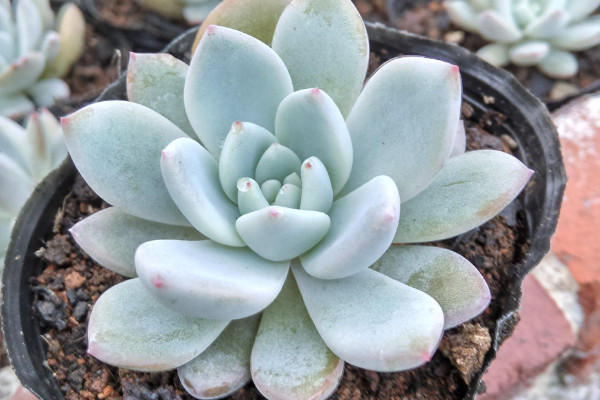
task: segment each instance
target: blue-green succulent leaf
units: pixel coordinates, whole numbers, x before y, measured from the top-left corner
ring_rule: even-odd
[[[300,207],[301,209],[328,212],[332,205],[333,201],[333,191],[331,181],[325,165],[316,157],[311,157],[303,162],[301,170],[303,184]]]
[[[283,207],[293,208],[295,209],[300,208],[301,196],[302,190],[297,186],[292,184],[286,183],[282,187],[277,195],[273,205]]]
[[[577,73],[579,65],[576,57],[570,52],[558,50],[551,50],[549,54],[542,60],[538,67],[543,73],[551,77],[558,78],[567,78],[573,76]]]
[[[367,83],[347,120],[354,150],[354,158],[351,175],[342,193],[348,193],[377,175],[387,175],[396,182],[402,201],[406,201],[425,188],[439,171],[450,154],[459,120],[461,101],[461,82],[458,67],[436,60],[419,57],[404,57],[392,60],[381,67]]]
[[[35,188],[30,178],[24,170],[14,161],[5,154],[0,153],[0,179],[0,212],[4,212],[13,215],[17,215],[22,207],[25,203]]]
[[[336,388],[342,376],[344,362],[330,351],[319,335],[306,309],[294,278],[290,274],[278,298],[264,311],[252,351],[251,364],[253,381],[259,391],[269,399],[305,400],[303,399],[322,400],[327,399]]]
[[[158,240],[145,243],[139,246],[135,256],[136,270],[145,289],[161,303],[177,313],[194,317],[224,320],[244,318],[261,311],[276,298],[282,287],[289,269],[289,261],[279,262],[272,262],[260,257],[247,248],[235,248],[224,246],[209,240],[200,241]]]
[[[491,43],[485,46],[484,46],[477,51],[476,54],[485,61],[497,67],[502,67],[506,65],[510,62],[508,52],[509,46],[505,44],[499,43]]]
[[[319,88],[301,90],[293,93],[284,99],[277,112],[275,128],[276,135],[282,144],[288,147],[296,153],[302,161],[314,155],[320,159],[329,173],[334,193],[337,194],[342,188],[348,179],[352,166],[353,153],[351,139],[343,116],[329,95]]]
[[[295,172],[294,172],[289,175],[283,180],[283,184],[291,184],[296,186],[300,188],[302,187],[302,180],[299,175]]]
[[[229,200],[223,192],[219,180],[217,163],[210,153],[197,142],[189,138],[181,138],[172,142],[163,150],[160,163],[165,184],[171,196],[183,214],[196,229],[214,241],[227,245],[237,247],[244,246],[244,242],[240,238],[235,229],[235,222],[240,213],[236,205]]]
[[[404,243],[425,242],[445,239],[463,233],[480,225],[497,214],[519,194],[533,173],[516,158],[503,152],[491,150],[482,150],[469,152],[450,159],[428,188],[409,201],[402,203],[402,212],[394,243]]]
[[[237,220],[236,225],[239,234],[249,247],[260,256],[273,261],[289,260],[305,252],[317,244],[326,234],[330,226],[330,218],[322,212],[303,210],[275,206],[271,206],[255,212],[243,215]]]
[[[237,183],[240,178],[250,177],[254,177],[255,171],[260,158],[272,143],[278,143],[277,138],[264,128],[253,123],[236,121],[233,124],[225,140],[222,150],[219,162],[219,176],[222,187],[225,193],[230,200],[237,202],[238,190]]]
[[[561,31],[559,35],[555,36],[551,40],[552,45],[562,50],[579,51],[588,49],[599,44],[600,42],[600,16],[594,16],[576,24],[574,24]]]
[[[123,275],[130,277],[137,276],[134,261],[135,252],[139,245],[152,240],[165,239],[199,240],[206,239],[195,228],[169,225],[153,222],[132,216],[115,207],[111,207],[100,211],[79,222],[70,229],[71,234],[79,246],[96,261],[103,266]]]
[[[178,375],[181,382],[187,392],[196,398],[203,399],[215,399],[224,397],[232,394],[251,380],[250,367],[250,358],[255,336],[260,320],[260,314],[243,319],[232,321],[210,347],[191,361],[178,368]]]
[[[256,211],[269,206],[269,204],[265,198],[261,189],[257,182],[250,178],[241,178],[238,182],[238,207],[241,214],[245,214]]]
[[[551,49],[549,44],[545,41],[522,41],[509,48],[509,59],[513,64],[521,66],[531,66],[539,64],[549,53]]]
[[[0,115],[5,117],[12,118],[24,115],[33,112],[35,109],[33,102],[26,96],[22,93],[7,93],[5,94],[0,94]]]
[[[227,325],[229,321],[194,318],[183,316],[162,305],[144,288],[139,279],[135,278],[112,287],[100,296],[92,311],[88,326],[88,353],[106,363],[123,368],[144,371],[161,371],[175,368],[191,360],[204,351],[219,335]]]
[[[272,46],[282,59],[290,72],[295,90],[318,87],[328,93],[338,106],[344,116],[348,114],[360,92],[367,71],[369,55],[369,45],[365,27],[361,17],[352,2],[344,0],[304,0],[302,1],[292,1],[282,14],[275,30]]]
[[[331,219],[331,228],[323,240],[314,248],[300,257],[302,265],[307,272],[316,278],[325,279],[337,279],[351,275],[366,269],[385,253],[392,242],[398,223],[400,211],[400,200],[396,186],[392,179],[386,176],[378,176],[344,197],[335,201],[328,214]]]
[[[545,14],[539,18],[535,19],[525,28],[524,33],[525,37],[544,39],[551,37],[562,31],[569,21],[569,16],[567,12],[559,9]]]
[[[571,0],[566,3],[566,8],[569,13],[570,19],[571,21],[575,21],[580,19],[590,14],[597,8],[600,6],[600,0]]]
[[[294,266],[293,271],[309,314],[321,337],[333,353],[348,363],[361,368],[382,372],[399,371],[414,368],[429,361],[441,338],[444,321],[442,309],[434,299],[425,293],[412,288],[375,271],[368,269],[346,278],[331,280],[320,280],[309,275],[300,267]]]
[[[291,79],[285,65],[274,51],[262,42],[248,35],[225,27],[211,26],[207,30],[193,55],[184,90],[184,103],[190,121],[200,139],[206,148],[215,158],[219,159],[222,144],[232,124],[236,121],[248,121],[259,125],[272,132],[274,132],[275,116],[278,105],[293,89]]]
[[[0,91],[8,93],[19,91],[30,86],[36,81],[43,71],[45,61],[42,53],[33,51],[14,62],[0,77]]]
[[[162,149],[175,139],[187,136],[178,127],[161,115],[139,104],[122,101],[106,101],[90,105],[62,119],[62,123],[67,147],[77,168],[90,187],[106,201],[127,213],[141,218],[163,223],[179,225],[190,225],[171,198],[164,183],[161,171],[160,157]]]
[[[452,328],[480,314],[488,306],[491,296],[488,286],[479,271],[467,260],[458,254],[446,249],[429,246],[392,246],[371,268],[394,279],[426,293],[435,299],[440,305],[444,313],[444,329]]]
[[[127,95],[129,100],[145,106],[164,116],[189,135],[194,135],[194,131],[190,124],[185,110],[183,98],[185,80],[188,70],[188,65],[169,54],[142,54],[130,53],[129,65],[127,71]]]
[[[261,186],[261,190],[264,195],[266,200],[270,203],[274,201],[282,186],[282,184],[279,180],[271,179],[264,182]]]
[[[210,13],[216,6],[220,4],[222,0],[207,0],[195,2],[189,1],[187,3],[183,8],[182,12],[183,16],[188,23],[192,25],[197,25],[201,23]]]
[[[451,1],[446,1],[444,4],[452,22],[462,28],[470,32],[477,32],[477,27],[475,23],[477,14],[473,8],[466,1],[460,0],[453,0]]]
[[[26,93],[34,100],[34,103],[40,107],[48,107],[54,104],[58,100],[69,98],[70,90],[66,82],[58,78],[50,78],[39,80],[26,89]]]
[[[489,41],[493,41],[503,43],[509,43],[514,42],[522,38],[522,33],[512,18],[508,18],[495,10],[486,10],[478,15],[475,22],[480,35]]]
[[[286,147],[277,143],[273,143],[262,155],[256,167],[255,176],[256,181],[262,185],[265,181],[274,179],[282,182],[289,174],[294,173],[300,174],[301,164],[301,160],[293,151]]]

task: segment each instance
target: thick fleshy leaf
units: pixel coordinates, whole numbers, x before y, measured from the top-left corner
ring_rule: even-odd
[[[458,325],[480,314],[488,306],[491,296],[489,289],[484,279],[475,267],[467,260],[458,254],[445,249],[429,246],[392,246],[371,268],[409,286],[422,291],[434,298],[440,305],[444,313],[444,329],[448,329]]]
[[[336,355],[345,361],[361,368],[382,372],[399,371],[414,368],[429,361],[437,347],[442,335],[444,320],[442,309],[432,297],[375,271],[368,269],[346,278],[333,280],[322,280],[311,277],[300,267],[294,266],[293,271],[309,314],[323,340]]]
[[[145,106],[164,116],[188,134],[194,136],[194,131],[189,122],[185,109],[183,98],[185,78],[189,69],[188,65],[169,54],[164,53],[158,54],[142,54],[130,53],[130,57],[127,75],[127,95],[129,100]]]
[[[219,180],[217,162],[199,143],[189,138],[181,138],[172,142],[163,150],[160,162],[164,181],[171,196],[181,211],[196,229],[211,239],[226,245],[239,247],[245,245],[235,230],[235,222],[240,213],[237,207],[223,193]]]
[[[46,61],[52,60],[57,55],[60,41],[57,33],[53,31],[50,31],[45,34],[40,47]]]
[[[255,124],[237,121],[232,124],[231,129],[224,142],[219,162],[219,177],[223,190],[230,200],[237,202],[238,189],[237,185],[239,178],[254,177],[257,164],[263,154],[269,147],[273,143],[277,143],[278,139],[265,129]]]
[[[304,269],[313,276],[322,279],[334,279],[341,278],[354,274],[367,268],[383,255],[392,242],[398,223],[400,211],[400,200],[395,183],[389,177],[380,176],[373,179],[351,193],[340,199],[336,200],[328,214],[331,219],[331,227],[323,240],[314,248],[300,257]]]
[[[237,220],[236,225],[239,234],[249,247],[259,255],[269,260],[276,261],[288,260],[298,256],[315,246],[326,234],[330,226],[330,218],[325,213],[314,211],[293,209],[275,206],[271,206],[255,212],[243,215]]]
[[[300,173],[301,164],[301,160],[293,151],[286,147],[277,143],[273,143],[263,154],[256,166],[255,177],[256,181],[261,184],[268,180],[274,179],[282,182],[290,173]]]
[[[597,8],[600,6],[600,0],[569,0],[566,5],[567,10],[569,13],[571,21],[575,21],[590,14]]]
[[[255,337],[261,317],[257,315],[244,319],[232,321],[210,347],[191,361],[178,368],[178,376],[186,391],[194,397],[201,399],[215,399],[224,397],[232,394],[251,380],[250,367],[250,358]]]
[[[209,240],[199,241],[159,240],[145,243],[139,246],[135,256],[136,271],[147,291],[167,307],[181,314],[196,317],[224,320],[244,318],[261,311],[275,299],[283,286],[288,270],[289,262],[271,262],[260,257],[247,248],[241,249],[224,246]]]
[[[32,85],[38,78],[41,74],[44,67],[44,55],[40,52],[30,52],[12,64],[0,77],[0,91],[8,93],[19,91]]]
[[[508,64],[510,60],[509,61],[508,50],[509,46],[505,44],[497,43],[491,43],[479,49],[476,54],[485,61],[497,67],[502,67]]]
[[[33,103],[24,94],[20,93],[6,93],[4,94],[0,94],[0,116],[12,118],[16,118],[27,114],[34,111],[35,107]]]
[[[282,14],[275,30],[272,46],[288,68],[294,84],[294,90],[298,90],[317,87],[325,91],[335,102],[344,116],[348,115],[362,87],[367,70],[369,57],[369,42],[363,21],[352,2],[345,0],[305,0],[303,1],[292,1]]]
[[[377,175],[387,175],[396,182],[402,201],[406,201],[426,187],[441,168],[451,151],[459,119],[461,103],[461,82],[458,67],[436,60],[419,57],[404,57],[392,60],[381,67],[367,83],[347,120],[354,151],[354,158],[351,175],[342,193],[348,193]]]
[[[161,239],[200,240],[205,238],[196,229],[157,223],[135,217],[127,214],[115,207],[111,207],[100,211],[86,218],[75,225],[70,229],[70,233],[81,248],[100,264],[120,274],[130,277],[136,276],[134,258],[136,249],[144,242]]]
[[[301,196],[302,190],[298,186],[291,184],[284,184],[277,195],[273,205],[282,207],[286,207],[296,209],[300,208]]]
[[[69,86],[63,81],[57,78],[53,78],[51,79],[44,79],[38,81],[26,90],[27,94],[32,97],[36,105],[40,107],[48,107],[54,104],[58,100],[62,100],[68,98],[70,94]]]
[[[251,355],[252,378],[258,390],[269,399],[304,400],[304,399],[323,400],[331,395],[340,381],[343,371],[344,362],[331,352],[321,338],[307,312],[296,283],[290,274],[282,291],[276,300],[264,311]]]
[[[538,67],[542,72],[551,77],[558,78],[567,78],[573,76],[577,73],[579,65],[576,57],[572,53],[558,50],[552,50],[541,62]]]
[[[57,15],[57,30],[60,40],[60,44],[57,55],[50,62],[46,64],[42,77],[45,78],[61,78],[67,75],[73,65],[82,55],[85,45],[85,34],[86,26],[84,16],[78,7],[73,3],[64,3]]]
[[[92,311],[88,326],[88,353],[106,363],[123,368],[144,371],[161,371],[175,368],[191,360],[204,351],[219,335],[227,325],[229,321],[185,317],[160,304],[143,286],[138,278],[134,278],[112,287],[100,296]]]
[[[309,157],[302,165],[301,173],[302,175],[302,191],[300,209],[311,210],[324,212],[328,212],[332,205],[333,201],[333,191],[331,181],[326,168],[322,162],[316,157]]]
[[[531,38],[548,38],[560,32],[566,26],[569,21],[569,14],[564,10],[556,10],[550,13],[546,13],[541,17],[534,20],[529,24],[524,31],[525,36]]]
[[[222,0],[207,0],[196,3],[190,2],[186,3],[189,4],[183,7],[182,13],[184,18],[188,23],[192,25],[199,25]]]
[[[469,152],[450,159],[428,188],[410,201],[402,203],[402,212],[394,243],[404,243],[425,242],[445,239],[473,229],[496,215],[519,194],[533,173],[516,158],[500,151],[487,150]]]
[[[281,182],[278,180],[271,179],[264,182],[261,186],[261,190],[264,195],[266,200],[270,203],[274,201],[278,193],[282,186]]]
[[[200,42],[193,56],[184,89],[184,101],[186,110],[192,126],[205,147],[216,159],[220,156],[222,144],[232,124],[236,121],[248,121],[259,125],[273,133],[278,104],[293,90],[291,79],[285,65],[275,52],[262,42],[246,34],[223,27],[211,26]]]
[[[37,49],[43,33],[43,22],[40,13],[33,0],[20,0],[15,3],[14,7],[16,22],[16,30],[19,48],[19,56],[24,56],[34,49]]]
[[[451,157],[457,156],[465,153],[466,149],[466,132],[464,122],[460,119],[458,126],[454,143],[450,156]]]
[[[477,18],[475,22],[480,35],[489,41],[504,43],[510,43],[521,39],[522,33],[519,29],[514,21],[506,18],[498,12],[494,10],[486,10],[477,15]]]
[[[294,92],[283,100],[277,112],[275,127],[276,135],[282,144],[290,148],[302,160],[315,156],[319,158],[329,172],[334,195],[340,191],[348,179],[352,166],[353,153],[351,139],[343,116],[329,95],[320,89],[315,88]]]
[[[272,41],[274,31],[281,14],[291,0],[225,0],[211,12],[201,26],[194,42],[193,49],[197,47],[198,43],[203,36],[210,25],[216,25],[228,27],[245,33],[260,40],[270,46]]]
[[[294,172],[289,175],[283,180],[283,184],[292,184],[300,188],[302,187],[302,181],[299,175],[295,172]]]
[[[510,48],[509,55],[510,60],[513,64],[521,66],[532,66],[537,64],[543,60],[547,56],[550,51],[550,45],[544,41],[522,41]]]
[[[5,154],[0,153],[0,210],[13,215],[17,215],[24,204],[35,187],[35,184],[22,168]]]
[[[560,49],[574,51],[579,51],[588,49],[600,43],[600,16],[595,16],[576,24],[572,25],[561,31],[559,35],[551,39],[552,45]]]
[[[238,182],[238,207],[241,214],[245,214],[256,211],[269,206],[269,205],[260,187],[256,181],[250,178],[241,178]]]
[[[460,0],[454,0],[450,1],[446,1],[444,5],[452,22],[461,28],[466,30],[470,32],[477,32],[477,28],[475,22],[477,15],[474,9],[466,1]]]
[[[60,164],[68,154],[64,140],[63,133],[59,122],[48,110],[44,109],[38,113],[32,113],[25,124],[27,133],[27,142],[28,146],[27,151],[23,153],[28,155],[28,171],[34,182],[40,182],[46,175]]]
[[[29,153],[31,145],[27,142],[27,134],[22,126],[8,118],[0,117],[0,154],[4,154],[19,165],[23,170],[29,172],[31,159],[30,161]]]
[[[169,195],[161,174],[160,157],[162,149],[175,139],[187,136],[178,127],[159,114],[145,107],[132,102],[118,101],[106,101],[93,104],[61,119],[67,147],[72,158],[79,171],[91,188],[105,200],[129,214],[145,219],[169,224],[184,225],[189,224]]]

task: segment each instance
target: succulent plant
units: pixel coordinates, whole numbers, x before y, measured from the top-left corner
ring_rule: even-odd
[[[477,54],[488,62],[496,66],[504,66],[510,63],[521,66],[537,66],[539,70],[550,77],[563,78],[575,75],[578,70],[578,61],[571,52],[587,49],[600,44],[600,16],[589,16],[600,4],[600,0],[447,0],[445,4],[452,22],[464,29],[478,34],[491,43],[478,50]]]
[[[183,17],[187,22],[193,25],[200,24],[207,16],[222,0],[138,0],[138,2],[147,8],[171,18],[179,18]]]
[[[0,115],[11,117],[21,116],[34,110],[35,106],[44,107],[52,105],[56,99],[66,98],[69,94],[69,88],[60,78],[66,75],[75,61],[80,57],[84,46],[85,22],[80,10],[72,2],[62,6],[55,21],[55,17],[48,0],[16,0],[12,4],[7,0],[0,0]]]
[[[108,101],[90,105],[62,120],[68,149],[77,168],[92,188],[112,206],[77,223],[70,231],[78,244],[102,265],[132,278],[109,289],[96,301],[88,325],[88,353],[109,364],[142,371],[177,369],[183,385],[196,398],[218,398],[233,392],[251,379],[268,399],[324,399],[337,387],[345,362],[377,371],[397,371],[416,367],[431,359],[444,330],[478,315],[490,302],[489,288],[475,267],[459,255],[442,248],[396,244],[441,240],[476,227],[503,209],[523,188],[532,172],[514,157],[498,151],[464,152],[464,132],[460,128],[461,84],[458,67],[440,61],[418,57],[397,58],[383,65],[362,88],[370,55],[365,26],[350,0],[293,0],[280,17],[270,47],[245,33],[221,26],[208,26],[188,66],[168,54],[132,54],[127,77],[128,101]]]
[[[31,114],[25,124],[25,128],[10,119],[0,116],[0,189],[0,243],[0,272],[3,268],[5,255],[13,225],[21,208],[29,197],[38,183],[62,161],[67,155],[67,151],[64,141],[61,126],[54,116],[45,109],[40,112]]]

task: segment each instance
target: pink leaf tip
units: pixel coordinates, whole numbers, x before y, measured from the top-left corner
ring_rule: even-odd
[[[242,122],[240,121],[236,121],[232,126],[233,131],[238,134],[240,134],[243,130],[244,126]]]
[[[208,35],[212,35],[214,34],[216,30],[216,26],[214,25],[209,25],[206,31],[207,36]]]
[[[160,289],[164,287],[165,283],[164,279],[159,275],[156,276],[152,278],[152,283],[155,288]]]
[[[282,210],[278,207],[270,207],[269,214],[270,218],[274,220],[280,219],[283,215],[283,210]]]

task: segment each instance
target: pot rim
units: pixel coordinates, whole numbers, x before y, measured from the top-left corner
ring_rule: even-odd
[[[502,108],[504,114],[518,113],[525,126],[514,126],[513,137],[518,143],[520,149],[537,149],[541,154],[520,153],[521,158],[526,164],[541,163],[543,169],[534,175],[532,184],[528,185],[523,194],[525,208],[534,210],[526,214],[531,242],[530,251],[525,255],[504,313],[497,321],[492,340],[492,347],[486,356],[483,367],[473,379],[464,400],[473,399],[478,391],[483,373],[489,367],[506,329],[510,332],[513,313],[517,310],[521,294],[521,281],[549,250],[551,236],[555,230],[566,179],[557,133],[543,103],[529,92],[509,73],[489,65],[465,49],[387,27],[381,24],[366,23],[371,45],[382,45],[409,54],[419,47],[419,55],[440,59],[458,65],[463,76],[464,98],[471,104],[482,107]],[[9,359],[23,385],[40,398],[60,400],[64,398],[50,369],[45,367],[46,355],[37,321],[31,317],[33,294],[29,288],[29,277],[41,271],[41,262],[33,253],[43,244],[39,235],[37,241],[32,235],[49,234],[52,228],[55,214],[74,179],[75,169],[71,160],[67,158],[60,167],[41,182],[23,208],[14,227],[6,257],[5,272],[2,281],[2,326]],[[168,53],[185,54],[198,28],[192,28],[175,39],[163,51]],[[117,80],[108,86],[96,101],[115,99],[122,96],[126,75],[125,71]],[[481,93],[498,99],[495,104],[485,104],[484,99],[472,93]],[[507,90],[501,95],[498,88]],[[536,188],[543,184],[543,192]],[[515,99],[522,100],[517,107]],[[530,216],[535,210],[539,216]],[[536,132],[537,136],[532,136],[530,130]]]

